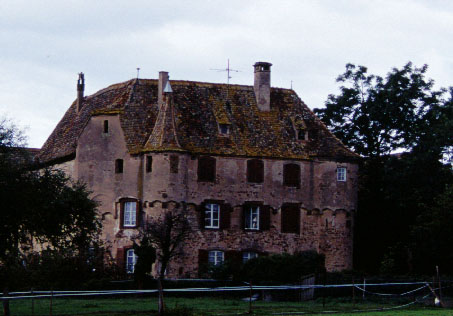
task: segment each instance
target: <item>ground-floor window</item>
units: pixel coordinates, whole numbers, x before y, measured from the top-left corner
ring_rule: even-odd
[[[251,259],[259,257],[257,256],[259,255],[255,252],[254,252],[246,251],[248,252],[243,252],[242,257],[242,259],[243,263],[244,263]]]
[[[214,251],[209,251],[208,256],[208,261],[209,265],[218,266],[218,265],[222,265],[224,261],[224,253],[223,251],[213,250]]]
[[[135,265],[137,261],[137,257],[134,251],[134,249],[128,249],[126,253],[126,269],[127,273],[134,273],[135,267]]]

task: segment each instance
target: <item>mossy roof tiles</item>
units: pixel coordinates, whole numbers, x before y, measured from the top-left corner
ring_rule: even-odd
[[[84,99],[82,109],[77,114],[76,101],[72,104],[47,140],[40,152],[39,157],[41,162],[49,162],[74,155],[79,137],[92,115],[119,115],[129,153],[135,154],[145,151],[163,151],[180,150],[198,154],[207,154],[263,157],[289,159],[310,159],[315,157],[335,160],[354,159],[358,156],[350,151],[336,138],[328,130],[291,89],[271,88],[271,111],[263,112],[257,108],[253,87],[249,86],[220,84],[172,80],[174,115],[176,134],[179,145],[178,149],[170,143],[167,149],[164,145],[159,147],[145,146],[151,135],[159,113],[157,80],[143,79],[135,79],[110,86]],[[297,140],[297,129],[304,127],[312,137],[308,140],[304,141]],[[217,124],[229,124],[229,135],[221,135]]]

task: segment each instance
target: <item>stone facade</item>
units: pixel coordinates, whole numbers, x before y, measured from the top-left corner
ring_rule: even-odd
[[[161,71],[158,81],[139,79],[112,86],[86,98],[81,94],[68,111],[40,152],[40,162],[61,167],[74,178],[86,182],[95,199],[101,203],[100,212],[103,219],[103,238],[111,247],[111,256],[123,263],[126,250],[132,245],[131,238],[137,234],[137,227],[166,211],[177,208],[186,214],[193,228],[191,235],[181,247],[179,256],[169,264],[167,275],[175,277],[198,277],[201,265],[206,264],[206,254],[214,250],[236,257],[245,251],[258,254],[289,253],[305,250],[315,250],[326,255],[326,269],[334,271],[352,268],[352,236],[358,177],[357,156],[345,148],[325,127],[291,90],[270,88],[270,63],[256,63],[255,68],[255,87],[173,81],[169,81],[167,73]],[[220,224],[215,228],[205,228],[206,203],[219,205]],[[259,214],[259,224],[253,230],[243,226],[251,204]],[[126,202],[135,203],[137,208],[135,225],[128,225],[125,216]],[[205,157],[211,162],[213,178],[206,180],[200,173]],[[253,163],[263,170],[262,179],[250,178]],[[264,79],[258,74],[260,65],[267,72]],[[338,176],[340,168],[344,175]]]

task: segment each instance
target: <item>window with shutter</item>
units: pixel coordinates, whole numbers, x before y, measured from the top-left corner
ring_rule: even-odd
[[[294,233],[299,234],[300,232],[300,208],[298,204],[296,204],[286,203],[282,205],[281,212],[281,232],[284,233]]]
[[[121,199],[120,202],[121,211],[120,218],[120,227],[123,228],[136,228],[138,225],[138,219],[139,211],[138,204],[137,200],[131,199]]]
[[[218,229],[220,226],[220,208],[219,204],[207,203],[206,205],[205,203],[205,208],[204,213],[205,211],[204,217],[205,223],[204,227],[207,228],[211,228]]]
[[[216,174],[216,159],[212,157],[204,156],[206,157],[200,157],[198,160],[198,181],[207,182],[215,182]]]
[[[211,266],[219,266],[223,264],[224,262],[224,252],[218,250],[208,251],[208,264]]]
[[[247,181],[253,183],[262,183],[264,179],[264,165],[262,160],[257,159],[247,160]]]
[[[296,164],[287,164],[283,166],[283,184],[286,186],[299,188],[300,186],[300,165]]]

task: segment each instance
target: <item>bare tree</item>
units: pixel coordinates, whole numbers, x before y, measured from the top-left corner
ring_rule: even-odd
[[[159,304],[158,307],[159,315],[164,314],[164,306],[162,280],[164,279],[166,270],[171,259],[179,254],[178,250],[183,241],[187,238],[191,231],[191,227],[189,221],[184,213],[185,207],[183,207],[183,212],[176,209],[166,211],[160,216],[147,221],[139,236],[140,239],[147,239],[152,246],[157,250],[157,258],[160,264],[158,275]]]

